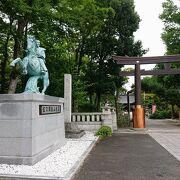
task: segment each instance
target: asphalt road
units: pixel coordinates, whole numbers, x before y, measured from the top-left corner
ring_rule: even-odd
[[[96,146],[91,152],[78,172],[74,177],[73,180],[180,180],[180,162],[176,159],[147,134],[133,134],[124,133],[120,134],[115,134],[111,137],[99,142]]]

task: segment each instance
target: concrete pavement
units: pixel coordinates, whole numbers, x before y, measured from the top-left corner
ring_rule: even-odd
[[[153,138],[163,147],[173,155],[176,159],[180,161],[180,122],[176,121],[168,120],[147,120],[146,123],[148,128],[147,133]]]
[[[105,140],[100,142],[91,152],[84,164],[76,175],[72,180],[153,180],[176,180],[180,179],[180,161],[178,161],[179,157],[180,141],[180,128],[179,124],[171,121],[165,120],[151,121],[153,120],[146,120],[147,127],[147,131],[138,132],[136,131],[124,129],[119,131],[111,137]]]

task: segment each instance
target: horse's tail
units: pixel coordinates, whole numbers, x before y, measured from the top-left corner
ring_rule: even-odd
[[[44,72],[46,73],[41,77],[43,80],[43,87],[42,94],[44,94],[46,90],[49,85],[49,76],[48,72]]]

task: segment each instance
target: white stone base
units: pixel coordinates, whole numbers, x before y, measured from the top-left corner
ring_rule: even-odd
[[[32,165],[44,158],[60,147],[65,144],[65,130],[64,126],[63,103],[63,99],[44,95],[32,94],[1,94],[0,97],[0,163],[13,164],[23,164]],[[61,113],[54,114],[40,115],[39,105],[61,105]]]

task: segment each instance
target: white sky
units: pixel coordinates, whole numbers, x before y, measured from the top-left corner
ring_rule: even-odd
[[[153,56],[164,55],[165,51],[165,47],[161,39],[161,35],[163,27],[163,23],[159,18],[159,16],[162,12],[162,3],[165,1],[163,0],[134,0],[135,2],[135,6],[136,10],[139,15],[141,20],[138,31],[135,33],[134,33],[136,41],[137,40],[141,40],[144,48],[149,48],[149,50],[147,54],[144,56]]]
[[[162,3],[166,1],[164,0],[134,0],[135,4],[135,8],[140,17],[141,21],[139,25],[139,29],[134,33],[135,37],[135,40],[141,40],[144,48],[150,50],[143,56],[160,56],[165,54],[166,50],[165,46],[162,41],[161,38],[161,34],[163,31],[163,26],[164,28],[163,22],[159,19],[159,15],[161,14],[163,10],[162,7]],[[131,85],[134,83],[134,79],[135,78],[131,77],[129,79],[129,83],[124,86],[129,90]],[[151,69],[155,66],[153,65],[141,65],[141,69]],[[180,6],[180,0],[173,0],[176,5]],[[128,67],[130,66],[125,66]]]

